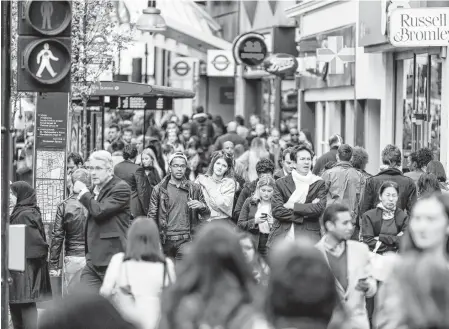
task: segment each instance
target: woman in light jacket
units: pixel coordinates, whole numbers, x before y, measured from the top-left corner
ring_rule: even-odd
[[[241,211],[237,224],[240,228],[251,233],[252,233],[257,249],[262,256],[266,257],[268,252],[267,247],[268,236],[273,225],[272,207],[271,203],[275,185],[275,180],[270,176],[265,176],[260,178],[257,184],[256,190],[253,196],[246,199]]]
[[[206,175],[199,175],[195,182],[200,185],[207,204],[211,212],[210,221],[217,219],[230,219],[232,216],[232,212],[234,199],[234,195],[237,189],[237,184],[233,177],[233,159],[221,150],[213,154],[211,162]]]
[[[142,329],[153,329],[158,327],[160,315],[160,296],[163,289],[175,280],[174,264],[171,260],[164,257],[161,247],[158,228],[155,222],[144,217],[138,217],[132,224],[128,231],[126,252],[117,254],[113,256],[107,269],[100,294],[112,300],[124,318]],[[131,293],[129,297],[123,298],[123,294],[118,291],[123,288]]]
[[[448,322],[449,306],[446,302],[442,310],[440,305],[423,304],[422,300],[410,298],[410,290],[421,290],[430,297],[434,290],[434,284],[429,277],[422,274],[422,266],[417,266],[424,257],[429,257],[449,269],[449,199],[448,195],[435,195],[425,196],[418,200],[412,211],[407,230],[402,238],[400,256],[390,260],[394,265],[393,270],[379,290],[375,317],[377,329],[388,329],[447,328]],[[406,276],[416,276],[415,282],[419,282],[420,286],[404,284],[403,275],[412,257],[416,266],[408,269]],[[403,306],[412,303],[415,307]],[[446,275],[449,276],[449,270]]]

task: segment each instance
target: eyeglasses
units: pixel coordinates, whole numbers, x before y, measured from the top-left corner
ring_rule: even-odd
[[[187,167],[186,165],[182,165],[174,164],[176,165],[172,165],[170,166],[174,169],[186,169]]]
[[[99,172],[99,171],[107,169],[108,168],[97,167],[99,166],[95,167],[90,166],[85,168],[87,168],[87,170],[92,171],[94,171]]]

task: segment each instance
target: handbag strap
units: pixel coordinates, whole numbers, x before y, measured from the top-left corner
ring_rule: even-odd
[[[377,241],[374,250],[373,248],[373,253],[374,253],[376,254],[381,245],[381,241]]]

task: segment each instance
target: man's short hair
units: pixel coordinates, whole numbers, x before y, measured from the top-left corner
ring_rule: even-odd
[[[84,161],[82,157],[78,153],[72,152],[68,154],[67,158],[67,162],[73,161],[73,163],[77,166],[82,166],[84,163]]]
[[[352,166],[357,169],[364,170],[365,170],[367,164],[369,159],[367,151],[362,147],[358,146],[357,146],[353,148],[353,151],[351,161]]]
[[[338,203],[334,203],[326,208],[323,214],[322,219],[322,225],[325,230],[327,230],[326,227],[326,223],[330,221],[335,222],[337,214],[343,212],[348,212],[350,211],[348,207],[342,204]]]
[[[304,151],[304,150],[310,153],[312,159],[314,156],[314,152],[311,150],[312,149],[304,144],[297,145],[299,146],[294,147],[290,155],[291,160],[295,162],[297,162],[297,155],[300,151]]]
[[[79,168],[74,171],[71,176],[72,183],[75,184],[76,181],[80,181],[86,185],[88,188],[91,184],[91,177],[89,171],[83,168]]]
[[[240,115],[238,115],[235,117],[235,121],[239,124],[237,125],[244,126],[245,122],[244,118]]]
[[[258,176],[260,176],[262,174],[274,174],[275,167],[273,162],[269,159],[265,158],[257,162],[256,167],[256,171]]]
[[[121,140],[120,139],[113,142],[112,141],[111,148],[112,152],[123,151],[125,147],[125,143]]]
[[[204,107],[203,106],[199,106],[197,107],[196,108],[196,113],[200,114],[198,113],[204,113]]]
[[[353,153],[352,148],[350,145],[346,144],[341,144],[343,145],[340,145],[337,151],[340,161],[350,161]]]
[[[418,163],[418,155],[417,151],[415,151],[409,154],[409,155],[412,165],[413,163],[414,161],[417,165]]]
[[[417,164],[419,169],[420,169],[428,165],[429,162],[433,160],[433,153],[431,149],[427,148],[423,148],[417,151]]]
[[[282,161],[284,161],[286,156],[289,154],[291,154],[293,151],[293,147],[287,147],[287,148],[283,150],[282,155]]]
[[[124,127],[123,132],[131,132],[131,134],[134,134],[134,130],[132,128],[128,127],[126,128],[125,129]]]
[[[400,149],[397,146],[390,144],[386,146],[382,152],[382,162],[384,165],[388,165],[389,167],[393,167],[400,166],[401,164],[401,160],[402,158]]]
[[[138,153],[137,147],[135,145],[131,144],[132,145],[126,145],[124,148],[123,152],[123,156],[124,160],[134,159],[137,157]]]
[[[89,161],[96,160],[103,162],[105,166],[105,168],[110,169],[114,168],[113,167],[113,162],[111,153],[110,153],[107,151],[103,150],[99,150],[92,153],[89,158]]]
[[[328,142],[329,142],[329,146],[331,147],[337,144],[343,144],[343,139],[339,134],[335,134],[331,136]]]
[[[111,124],[109,127],[109,129],[115,128],[119,133],[120,129],[120,128],[118,124]]]

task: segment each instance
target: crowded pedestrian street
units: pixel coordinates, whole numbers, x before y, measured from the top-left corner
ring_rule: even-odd
[[[114,0],[34,1],[1,1],[2,50],[1,119],[1,329],[449,329],[449,61],[448,57],[449,1],[330,0],[272,1]]]

